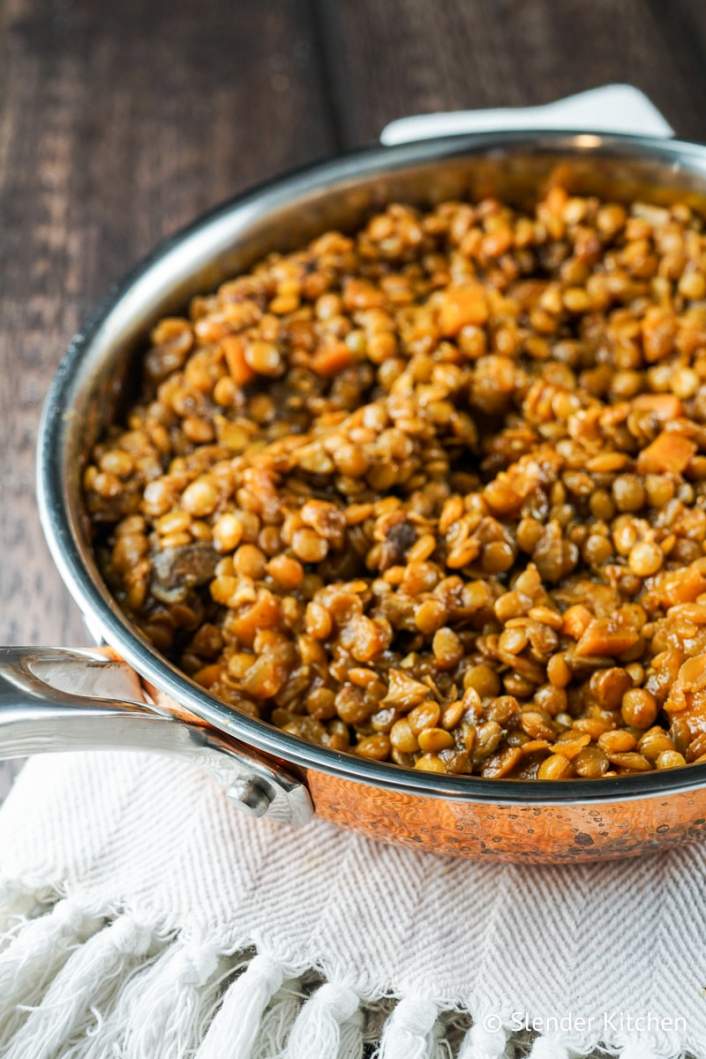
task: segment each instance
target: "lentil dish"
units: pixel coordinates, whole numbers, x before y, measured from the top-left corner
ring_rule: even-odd
[[[152,642],[220,701],[317,744],[432,772],[532,779],[592,778],[670,768],[706,759],[706,227],[685,203],[666,208],[574,197],[555,187],[527,213],[497,201],[447,202],[427,211],[392,204],[352,236],[330,231],[297,252],[272,256],[190,305],[189,317],[162,319],[143,355],[140,398],[95,447],[83,485],[101,570],[121,607]]]

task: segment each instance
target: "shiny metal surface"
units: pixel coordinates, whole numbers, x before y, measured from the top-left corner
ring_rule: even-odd
[[[132,357],[147,329],[160,316],[183,306],[191,294],[209,289],[272,249],[285,250],[331,227],[348,228],[360,223],[370,211],[395,198],[426,204],[442,199],[497,194],[520,204],[555,182],[577,193],[603,193],[624,201],[635,197],[663,204],[680,197],[706,213],[706,149],[695,144],[580,132],[505,133],[456,137],[391,148],[374,148],[294,173],[225,204],[161,246],[114,293],[90,325],[76,337],[59,370],[46,403],[39,442],[38,483],[41,518],[56,564],[79,606],[117,652],[166,698],[191,714],[265,753],[306,769],[318,812],[355,827],[355,818],[332,796],[334,785],[344,783],[348,802],[360,802],[392,792],[430,805],[436,798],[468,815],[461,828],[492,828],[493,808],[519,806],[537,812],[541,806],[556,806],[567,813],[579,806],[617,808],[704,789],[706,765],[590,782],[573,780],[554,782],[493,781],[415,772],[318,747],[229,709],[187,678],[137,635],[110,597],[93,561],[88,524],[81,506],[80,475],[87,450],[129,394]],[[548,834],[539,859],[550,859],[554,844]],[[410,841],[432,844],[413,833]],[[394,832],[394,820],[388,820],[387,832]],[[467,846],[473,856],[478,843]],[[660,827],[657,817],[648,826]]]
[[[282,769],[256,759],[231,739],[203,725],[176,718],[170,712],[158,712],[146,707],[140,683],[130,666],[90,651],[19,647],[0,649],[0,759],[81,749],[100,750],[130,749],[170,755],[186,759],[209,770],[237,806],[255,816],[269,815],[292,824],[304,824],[312,814],[311,803],[304,785]]]

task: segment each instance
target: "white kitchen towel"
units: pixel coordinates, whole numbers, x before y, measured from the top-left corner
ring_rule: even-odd
[[[390,145],[434,137],[474,132],[489,132],[518,129],[528,130],[549,129],[587,130],[610,133],[639,133],[652,136],[671,137],[673,130],[664,117],[647,96],[634,86],[627,84],[611,84],[594,88],[544,105],[519,108],[506,108],[413,115],[394,120],[383,128],[380,137],[382,144]]]
[[[626,1059],[652,1059],[690,1055],[706,1059],[706,847],[695,846],[611,864],[546,867],[452,860],[383,844],[314,821],[301,830],[241,815],[211,776],[192,765],[148,754],[109,752],[36,758],[25,767],[0,814],[0,917],[5,933],[0,952],[0,1054],[6,1059],[271,1059],[361,1059],[364,1040],[379,1041],[383,1059],[492,1059],[530,1054],[535,1059],[567,1059],[602,1045]]]

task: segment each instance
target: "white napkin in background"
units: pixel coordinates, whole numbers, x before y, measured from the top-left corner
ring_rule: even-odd
[[[379,1043],[382,1059],[565,1059],[604,1046],[626,1059],[706,1059],[706,847],[695,846],[633,861],[544,868],[449,860],[380,844],[315,821],[301,831],[241,816],[210,777],[191,766],[156,756],[106,753],[36,758],[26,766],[0,815],[0,990],[0,1056],[8,1059],[361,1059],[364,1041]],[[556,103],[547,113],[552,125],[577,122]],[[464,129],[489,126],[483,112],[463,115]],[[527,112],[505,112],[504,119],[519,127]],[[530,125],[540,127],[541,112],[534,108]],[[606,126],[589,112],[586,126]],[[655,124],[639,124],[634,131],[655,131]]]
[[[463,111],[411,116],[392,121],[383,128],[380,138],[383,144],[390,145],[428,138],[468,132],[490,132],[511,129],[568,129],[575,130],[588,129],[599,132],[628,133],[667,137],[673,136],[673,131],[663,116],[645,94],[633,86],[626,84],[613,84],[596,88],[541,106],[521,108],[503,108],[478,111]]]

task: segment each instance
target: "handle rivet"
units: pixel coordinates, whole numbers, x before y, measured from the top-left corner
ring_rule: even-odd
[[[237,807],[251,815],[258,817],[263,816],[267,811],[273,799],[272,792],[256,779],[249,777],[238,777],[227,789],[227,796],[234,802]]]

